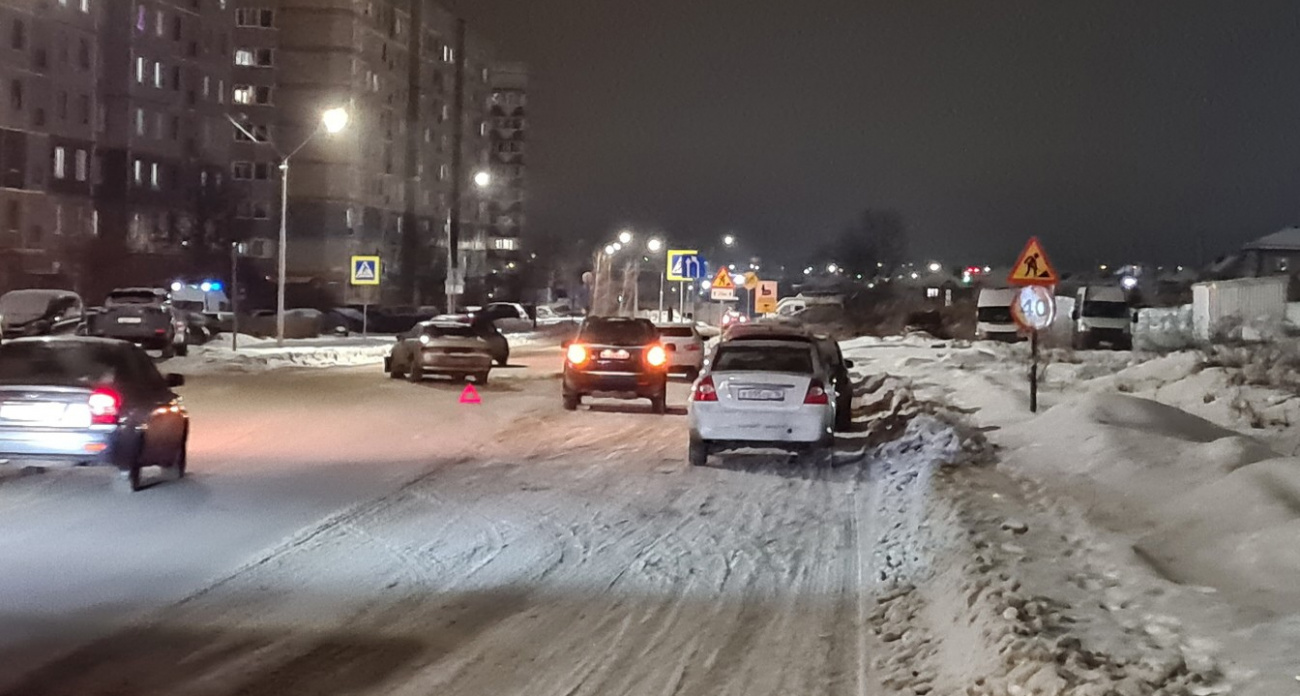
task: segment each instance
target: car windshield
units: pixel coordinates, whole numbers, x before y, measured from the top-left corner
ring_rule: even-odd
[[[671,327],[659,327],[659,333],[661,337],[676,338],[689,338],[695,335],[694,328],[687,326],[678,327],[675,326]]]
[[[713,363],[713,372],[740,371],[783,372],[803,374],[811,374],[813,370],[813,362],[811,352],[806,348],[795,346],[749,345],[732,343],[720,347]]]
[[[981,322],[990,323],[1011,323],[1013,320],[1010,306],[992,305],[992,306],[980,306],[977,311],[977,320]]]
[[[1113,319],[1127,319],[1129,315],[1129,308],[1128,304],[1123,302],[1101,301],[1089,301],[1084,303],[1082,313],[1086,317]]]
[[[43,342],[15,342],[0,345],[0,384],[48,384],[78,386],[120,381],[132,374],[130,354],[116,345],[102,344]]]
[[[480,332],[470,325],[432,325],[424,327],[423,334],[435,338],[449,337],[452,338],[474,338],[479,336]]]
[[[636,320],[601,320],[590,322],[583,327],[580,339],[587,342],[617,345],[640,345],[653,340],[657,333],[654,327],[648,321]]]

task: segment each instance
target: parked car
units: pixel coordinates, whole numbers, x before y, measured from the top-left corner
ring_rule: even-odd
[[[27,336],[61,335],[76,333],[84,323],[86,312],[81,296],[67,290],[21,289],[8,292],[0,297],[0,331],[5,339]]]
[[[829,461],[834,438],[837,399],[831,369],[810,341],[765,340],[721,341],[714,349],[704,372],[694,385],[688,415],[689,430],[688,461],[693,466],[705,465],[710,455],[729,449],[748,448],[794,449],[820,463]]]
[[[504,366],[508,364],[510,353],[509,343],[507,339],[490,319],[476,315],[466,314],[444,314],[433,317],[433,321],[462,323],[470,326],[488,343],[493,359],[498,366]]]
[[[512,333],[530,331],[535,328],[535,322],[525,306],[519,303],[503,302],[490,303],[472,313],[477,317],[482,317],[492,321],[500,331]]]
[[[850,370],[854,365],[852,361],[844,358],[838,343],[830,336],[810,332],[800,326],[775,322],[759,322],[754,324],[734,325],[725,331],[722,338],[722,342],[754,340],[765,341],[772,340],[805,342],[812,343],[828,368],[836,396],[836,430],[847,431],[852,427],[852,406],[853,388]]]
[[[657,325],[661,342],[669,354],[669,371],[683,373],[693,381],[698,375],[703,365],[705,341],[694,323],[667,323]]]
[[[1009,288],[983,288],[979,292],[977,299],[976,330],[976,338],[980,340],[994,340],[1012,342],[1022,339],[1019,329],[1013,318],[1011,306],[1015,299],[1018,290]]]
[[[645,319],[614,317],[592,317],[584,321],[575,340],[566,342],[562,384],[563,408],[574,411],[586,396],[628,399],[649,398],[655,413],[664,414],[666,410],[668,355],[660,340],[658,331],[651,322]]]
[[[189,324],[181,312],[171,306],[167,290],[147,288],[128,288],[115,290],[109,293],[101,310],[88,318],[85,333],[90,336],[123,340],[147,349],[160,350],[165,358],[174,355],[186,355],[188,351]]]
[[[427,374],[443,375],[461,379],[472,377],[480,385],[487,384],[492,364],[491,349],[479,330],[464,322],[434,320],[421,323],[398,338],[398,342],[384,361],[384,368],[391,378],[406,376],[411,382],[421,382]]]
[[[139,347],[123,341],[86,337],[64,336],[19,339],[0,345],[0,460],[34,461],[80,465],[116,465],[132,491],[142,489],[142,468],[158,465],[177,478],[185,476],[189,419],[184,405],[173,389],[185,383],[181,375],[161,375],[148,355]]]

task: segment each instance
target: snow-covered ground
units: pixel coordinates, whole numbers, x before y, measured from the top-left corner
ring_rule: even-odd
[[[231,334],[221,334],[202,346],[191,346],[189,356],[173,358],[159,365],[162,370],[187,374],[197,374],[228,371],[254,372],[271,369],[294,368],[344,367],[380,364],[393,347],[395,338],[390,335],[335,337],[323,337],[308,339],[286,339],[283,346],[277,346],[275,339],[239,335],[238,350],[234,350]],[[543,331],[532,333],[507,334],[507,339],[512,349],[553,344],[558,345],[560,339],[552,332]]]
[[[977,693],[1136,693],[1233,693],[1266,696],[1300,693],[1300,467],[1295,451],[1294,417],[1300,404],[1293,392],[1248,383],[1259,369],[1228,367],[1194,352],[1157,357],[1105,352],[1049,352],[1038,415],[1027,412],[1027,352],[1023,346],[951,343],[913,337],[891,340],[862,339],[846,344],[846,352],[862,370],[888,373],[908,381],[919,396],[955,408],[990,440],[995,466],[950,470],[937,479],[929,524],[948,533],[953,561],[935,560],[938,575],[897,601],[908,603],[894,614],[928,616],[937,627],[922,653],[952,651],[962,631],[970,633],[964,665],[979,670],[1004,658],[1008,669],[991,673]],[[962,672],[951,655],[935,658],[933,670]]]

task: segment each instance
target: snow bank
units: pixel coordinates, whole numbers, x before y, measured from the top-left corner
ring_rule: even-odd
[[[245,347],[242,336],[238,352],[219,345],[192,346],[190,355],[169,360],[159,365],[164,371],[194,374],[228,371],[252,372],[286,368],[327,367],[341,367],[379,364],[392,348],[393,340],[376,338],[339,345],[295,345],[288,342],[282,347],[275,347],[274,341],[255,343]]]
[[[1196,344],[1193,327],[1193,314],[1191,304],[1170,308],[1146,308],[1138,311],[1138,321],[1134,336],[1134,348],[1139,350],[1162,351],[1186,349]]]

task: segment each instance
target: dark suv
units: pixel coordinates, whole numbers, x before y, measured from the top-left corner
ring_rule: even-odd
[[[575,339],[567,343],[562,384],[564,409],[575,410],[584,396],[593,396],[628,399],[645,398],[650,400],[656,413],[665,414],[668,366],[669,362],[665,348],[661,345],[658,330],[650,321],[642,319],[607,317],[590,317],[583,322]]]

